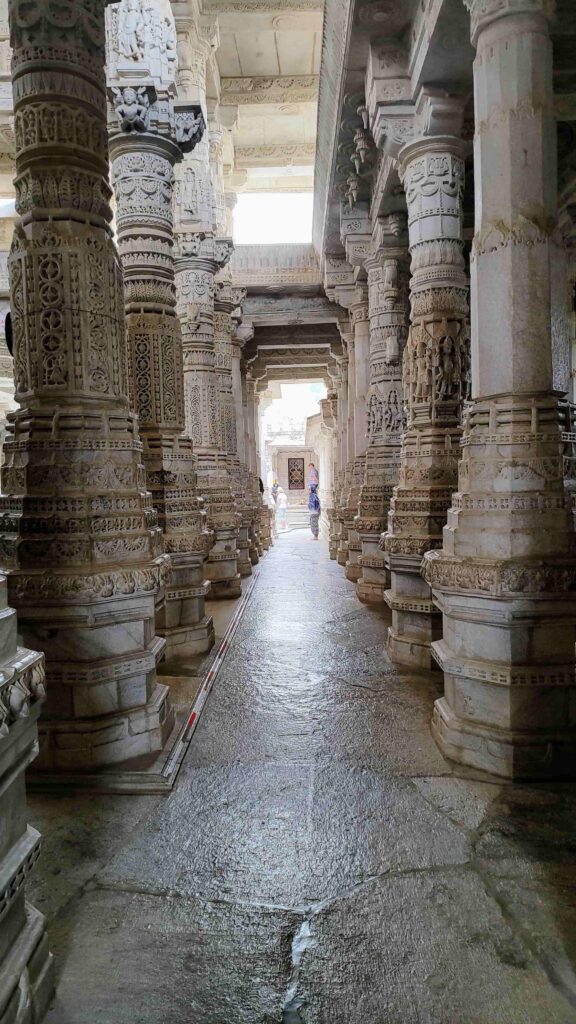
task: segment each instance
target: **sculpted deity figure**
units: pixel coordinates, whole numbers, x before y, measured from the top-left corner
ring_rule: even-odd
[[[125,56],[134,60],[139,60],[143,58],[144,54],[146,25],[140,4],[140,0],[123,0],[119,14],[118,29],[118,52]]]
[[[149,100],[145,87],[137,89],[127,87],[123,89],[114,89],[114,104],[119,123],[122,130],[128,132],[143,132],[147,130],[149,119]]]

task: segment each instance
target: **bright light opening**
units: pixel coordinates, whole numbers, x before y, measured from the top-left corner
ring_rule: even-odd
[[[234,240],[237,245],[248,244],[293,243],[312,243],[313,193],[240,193],[234,211]]]

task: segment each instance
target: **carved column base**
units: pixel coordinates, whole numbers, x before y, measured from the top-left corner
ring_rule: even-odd
[[[387,564],[390,570],[390,589],[384,592],[384,599],[392,613],[392,622],[389,628],[387,648],[391,658],[395,661],[423,669],[432,669],[435,665],[431,649],[432,642],[441,636],[442,618],[432,599],[430,588],[420,574],[421,562],[421,555],[388,555]]]
[[[157,615],[156,624],[158,634],[166,639],[166,658],[181,657],[207,652],[214,644],[215,636],[212,618],[205,615],[205,600],[210,591],[210,583],[204,579],[204,556],[199,554],[181,554],[171,553],[172,570],[166,589],[165,601]]]
[[[112,720],[110,715],[71,720],[46,719],[39,724],[40,753],[34,768],[37,772],[61,772],[94,770],[158,752],[165,746],[174,726],[174,711],[170,704],[168,687],[157,683],[146,704],[130,710],[116,712]]]
[[[445,672],[445,694],[437,712],[435,729],[444,751],[455,760],[507,778],[550,778],[574,773],[576,766],[576,685],[574,663],[574,643],[576,632],[576,554],[571,507],[562,482],[562,448],[556,395],[549,394],[503,395],[477,400],[467,411],[458,491],[453,497],[441,551],[427,552],[422,569],[443,616],[443,637],[433,645],[434,656]]]
[[[356,588],[356,592],[360,601],[369,604],[384,604],[384,593],[390,586],[390,574],[386,567],[384,554],[379,547],[381,532],[381,528],[376,532],[363,532],[359,534],[361,543],[361,554],[358,560],[361,572]]]
[[[347,558],[345,565],[345,576],[351,582],[358,583],[362,572],[362,568],[359,562],[362,551],[362,543],[359,535],[354,529],[350,529],[348,533]]]
[[[337,556],[340,539],[341,524],[337,516],[337,507],[332,507],[327,510],[328,521],[329,525],[329,533],[328,542],[329,556],[331,560],[336,560]]]
[[[344,521],[342,524],[342,532],[339,541],[336,557],[337,562],[341,567],[345,568],[349,559],[348,548],[348,530]]]
[[[197,454],[197,490],[204,500],[210,526],[214,533],[214,542],[205,564],[205,577],[211,583],[210,595],[212,599],[233,598],[241,596],[241,578],[238,569],[238,541],[240,518],[232,493],[226,457],[215,453],[210,452]]]
[[[205,616],[205,598],[211,586],[204,579],[203,565],[213,541],[213,535],[206,527],[206,513],[196,495],[196,461],[189,438],[179,436],[166,438],[145,438],[144,457],[147,481],[164,533],[164,551],[170,555],[171,569],[165,588],[165,600],[160,603],[156,618],[157,633],[166,639],[166,658],[196,654],[209,650],[215,639],[211,620]]]
[[[13,935],[10,949],[0,965],[0,1024],[17,1024],[42,1020],[47,1012],[54,992],[54,972],[53,959],[49,949],[44,916],[31,905],[23,902],[20,914],[21,926]],[[10,935],[14,923],[6,916],[2,921],[2,928]],[[21,864],[23,874],[27,874],[27,866]],[[29,828],[29,835],[39,835]]]
[[[433,654],[444,673],[444,697],[436,702],[432,726],[433,735],[444,756],[451,760],[502,777],[516,780],[566,777],[576,775],[576,685],[573,652],[573,623],[576,612],[576,596],[560,594],[534,599],[522,597],[504,599],[477,595],[438,592],[435,587],[435,595],[444,616],[444,638],[433,644]]]
[[[88,771],[162,749],[174,722],[167,688],[156,683],[156,665],[164,654],[165,640],[155,635],[155,596],[168,571],[169,560],[162,555],[155,565],[82,577],[42,572],[34,576],[15,574],[9,577],[9,593],[18,596],[20,608],[19,625],[25,643],[43,648],[46,656],[48,692],[44,715],[39,727],[40,754],[33,767],[33,771]],[[70,582],[79,591],[76,598],[67,593]],[[31,590],[35,590],[36,602],[30,605]],[[57,605],[57,594],[66,593]]]
[[[260,533],[262,541],[263,551],[265,552],[274,545],[273,528],[274,512],[266,504],[262,503],[259,508]]]
[[[250,536],[251,524],[246,515],[245,509],[242,514],[242,522],[239,528],[238,537],[238,560],[237,564],[240,575],[243,578],[251,576],[252,572],[251,548],[252,542]]]

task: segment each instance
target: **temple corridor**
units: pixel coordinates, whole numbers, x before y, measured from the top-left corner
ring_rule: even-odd
[[[314,544],[307,529],[282,534],[259,567],[253,593],[203,714],[171,796],[30,796],[30,818],[44,835],[44,852],[28,886],[28,898],[46,915],[58,977],[57,998],[46,1020],[51,1024],[385,1024],[566,1024],[576,1020],[575,931],[576,788],[572,784],[506,785],[479,781],[463,769],[454,774],[429,735],[432,703],[441,691],[442,675],[393,667],[383,645],[387,612],[363,607],[324,543]]]

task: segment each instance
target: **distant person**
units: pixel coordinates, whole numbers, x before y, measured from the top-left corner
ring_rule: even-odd
[[[312,461],[308,466],[308,486],[310,490],[314,485],[318,488],[319,482],[319,475],[318,471]]]
[[[265,490],[263,482],[261,478],[259,476],[258,480],[259,484],[259,491],[261,496],[265,495],[264,494],[264,490]]]
[[[271,496],[275,505],[277,504],[277,499],[279,487],[278,481],[274,479],[271,489]]]
[[[286,493],[282,487],[278,487],[277,491],[276,502],[278,513],[278,523],[279,529],[286,530],[287,526],[286,516],[287,514],[287,497]]]
[[[311,484],[308,502],[308,508],[310,515],[310,526],[314,541],[318,541],[319,537],[319,521],[321,510],[321,505],[317,490],[317,484]]]

